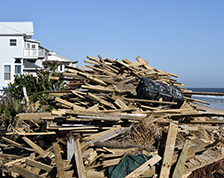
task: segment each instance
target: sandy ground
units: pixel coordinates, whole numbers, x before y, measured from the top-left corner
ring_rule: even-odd
[[[224,116],[224,109],[220,109],[214,108],[201,104],[196,104],[199,109],[206,110],[206,113],[212,113],[219,114],[223,114]]]

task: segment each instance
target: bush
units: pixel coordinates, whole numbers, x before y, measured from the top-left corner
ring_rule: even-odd
[[[60,64],[57,62],[46,61],[48,62],[43,63],[44,69],[41,69],[36,71],[37,77],[36,77],[31,74],[27,74],[19,75],[21,76],[16,75],[13,83],[10,82],[8,85],[9,87],[6,89],[10,92],[9,93],[13,98],[21,100],[24,96],[23,91],[23,86],[26,87],[28,97],[32,98],[32,101],[35,102],[40,99],[37,98],[40,97],[44,98],[43,97],[44,93],[42,92],[48,90],[52,91],[61,90],[65,89],[65,82],[61,80],[53,80],[49,79],[50,76],[54,76],[61,77],[62,75],[63,74],[56,71],[57,67]]]

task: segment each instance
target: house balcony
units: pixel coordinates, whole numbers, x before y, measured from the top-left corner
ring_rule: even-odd
[[[45,56],[45,50],[41,49],[35,49],[29,48],[25,48],[23,52],[23,57],[27,59],[33,59],[44,58]]]

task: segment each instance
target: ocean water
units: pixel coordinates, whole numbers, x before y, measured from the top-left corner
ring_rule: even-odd
[[[224,96],[220,96],[204,95],[192,95],[192,98],[208,102],[210,103],[210,105],[206,105],[213,108],[224,109]],[[220,93],[224,93],[224,88],[188,88],[186,89],[191,90],[195,92],[211,92]]]

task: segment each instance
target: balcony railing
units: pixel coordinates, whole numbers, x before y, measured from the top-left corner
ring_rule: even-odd
[[[27,58],[44,58],[45,56],[45,50],[38,49],[26,48],[24,50],[23,56]]]

